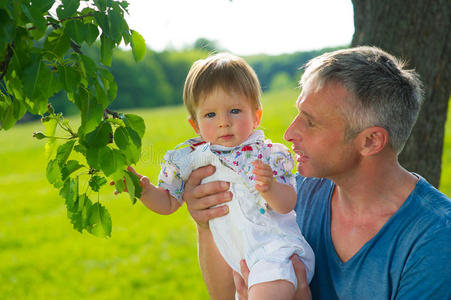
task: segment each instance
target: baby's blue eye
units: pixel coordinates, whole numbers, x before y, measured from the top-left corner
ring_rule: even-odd
[[[232,109],[231,112],[233,114],[237,114],[241,112],[241,110],[239,109]]]
[[[215,113],[214,112],[210,112],[210,113],[205,114],[205,117],[209,118],[213,118],[215,115]]]

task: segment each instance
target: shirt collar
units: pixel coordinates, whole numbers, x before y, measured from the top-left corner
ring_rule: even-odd
[[[254,144],[259,143],[263,143],[264,141],[264,134],[262,130],[255,130],[242,144],[232,147],[228,147],[220,145],[210,145],[211,149],[211,150],[215,151],[228,152],[232,151],[237,148],[240,148],[246,145]],[[211,144],[209,143],[205,143],[200,137],[196,137],[188,140],[189,145],[193,147],[197,146],[201,144]]]

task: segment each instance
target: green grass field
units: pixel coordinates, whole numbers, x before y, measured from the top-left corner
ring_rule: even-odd
[[[113,222],[112,238],[102,239],[74,231],[67,217],[64,202],[46,180],[45,173],[44,142],[32,139],[32,131],[42,130],[41,124],[37,122],[18,126],[0,135],[0,299],[209,299],[208,294],[202,280],[197,261],[195,225],[184,207],[171,216],[160,216],[151,212],[140,203],[132,206],[127,195],[113,196],[113,188],[105,187],[99,198],[109,209]],[[186,114],[183,107],[133,111],[146,119],[147,129],[143,142],[143,156],[136,169],[150,178],[152,182],[156,182],[159,170],[159,163],[166,150],[174,148],[177,144],[194,135],[186,120]],[[267,136],[275,142],[283,142],[282,135],[296,113],[294,104],[298,91],[294,90],[265,94],[263,103],[264,109],[262,126]],[[441,190],[451,196],[451,121],[447,126],[443,164]],[[96,195],[91,195],[91,199],[96,199]]]

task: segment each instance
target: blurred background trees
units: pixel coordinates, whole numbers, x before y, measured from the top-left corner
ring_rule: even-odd
[[[425,98],[419,117],[405,148],[400,156],[400,163],[408,170],[419,174],[424,177],[437,188],[440,181],[444,135],[444,131],[447,114],[451,88],[451,2],[447,0],[393,0],[389,1],[369,0],[352,0],[354,9],[354,16],[355,30],[351,46],[364,45],[374,45],[406,61],[409,68],[417,70],[424,85]]]

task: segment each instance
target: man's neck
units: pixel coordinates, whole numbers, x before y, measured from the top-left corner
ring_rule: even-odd
[[[364,164],[352,173],[340,178],[332,178],[336,185],[331,199],[331,232],[332,240],[337,254],[344,263],[355,255],[363,245],[375,236],[386,223],[400,208],[414,188],[418,179],[412,174],[403,169],[397,162],[386,161],[386,165],[379,162],[373,162],[369,164]]]
[[[414,188],[418,180],[416,176],[402,168],[396,160],[371,161],[364,163],[355,170],[346,176],[331,179],[337,184],[334,193],[334,199],[345,210],[355,215],[382,214],[384,215],[396,212],[402,205]]]

